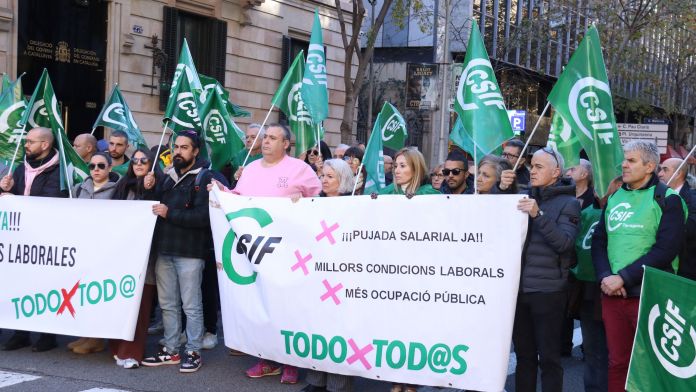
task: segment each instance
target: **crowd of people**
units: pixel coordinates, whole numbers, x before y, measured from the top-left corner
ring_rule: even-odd
[[[609,193],[601,198],[594,192],[591,162],[581,159],[579,165],[566,168],[563,157],[551,148],[541,148],[526,156],[522,140],[513,139],[504,144],[501,156],[487,155],[476,166],[462,150],[452,150],[444,162],[429,171],[423,156],[416,148],[405,148],[384,157],[387,186],[378,194],[404,195],[409,198],[437,194],[521,194],[517,209],[528,216],[529,225],[521,259],[521,273],[512,338],[517,359],[515,378],[516,392],[536,391],[538,369],[543,391],[562,391],[563,382],[562,354],[567,353],[568,335],[572,336],[573,319],[580,319],[585,361],[584,383],[587,391],[623,391],[636,327],[643,265],[670,271],[690,279],[696,279],[696,196],[687,183],[687,166],[674,158],[661,161],[655,144],[638,140],[625,144],[622,174],[611,183]],[[149,149],[137,148],[127,157],[130,147],[125,132],[112,131],[105,152],[94,136],[85,133],[74,140],[75,149],[88,164],[90,177],[71,190],[74,198],[160,201],[151,208],[158,218],[133,342],[109,340],[108,347],[117,365],[128,369],[178,364],[181,372],[196,372],[202,365],[201,350],[216,346],[219,298],[208,208],[208,192],[214,187],[237,195],[287,197],[345,197],[362,194],[365,187],[364,146],[337,145],[333,153],[325,142],[302,153],[299,159],[289,156],[292,136],[286,125],[249,125],[246,131],[246,146],[222,173],[210,170],[210,163],[199,156],[201,141],[195,131],[178,132],[172,143],[170,165]],[[0,180],[2,193],[46,197],[68,197],[68,192],[61,190],[58,154],[50,128],[34,128],[26,134],[24,163]],[[304,391],[351,391],[352,377],[309,370]],[[280,375],[280,383],[298,383],[298,368],[262,359],[245,373],[250,378]],[[160,305],[164,337],[158,352],[147,355],[144,350],[154,304]],[[106,350],[103,338],[84,337],[67,345],[74,353],[85,354]],[[31,345],[29,331],[15,331],[2,350],[15,350]],[[56,335],[42,333],[32,346],[35,352],[56,348]],[[391,392],[413,392],[416,385],[392,384]],[[614,215],[616,207],[630,205],[634,214]],[[232,355],[245,355],[232,349]]]

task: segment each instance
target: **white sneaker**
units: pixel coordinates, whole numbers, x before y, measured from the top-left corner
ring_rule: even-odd
[[[201,348],[209,350],[214,348],[217,344],[218,342],[218,338],[216,334],[211,334],[213,333],[206,332],[202,340],[202,344]]]
[[[179,343],[180,347],[182,345],[185,345],[187,342],[187,337],[186,332],[182,332],[180,336]],[[166,346],[164,337],[162,337],[158,342],[160,346]]]
[[[128,358],[124,360],[122,360],[122,365],[124,369],[137,369],[139,366],[139,362],[136,360],[132,358]]]

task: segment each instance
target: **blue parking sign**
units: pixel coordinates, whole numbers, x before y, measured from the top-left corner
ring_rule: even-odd
[[[519,135],[520,133],[525,131],[526,123],[526,111],[522,110],[508,110],[508,116],[510,120],[512,128],[516,135]]]

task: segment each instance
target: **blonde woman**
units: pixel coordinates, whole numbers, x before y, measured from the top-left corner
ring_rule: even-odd
[[[429,182],[427,169],[423,155],[416,148],[403,148],[395,155],[394,172],[394,178],[393,183],[380,191],[379,194],[397,194],[414,195],[439,194],[440,192],[434,189]]]

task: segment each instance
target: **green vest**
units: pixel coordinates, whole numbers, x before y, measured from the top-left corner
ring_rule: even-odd
[[[590,205],[581,211],[581,217],[580,228],[575,243],[577,261],[577,265],[571,270],[578,280],[593,282],[597,280],[592,260],[591,249],[591,242],[595,227],[599,221],[601,216],[602,210],[594,207],[594,205]]]
[[[655,185],[645,189],[628,191],[622,188],[609,198],[605,212],[605,224],[608,243],[607,248],[611,269],[614,274],[634,262],[640,257],[646,254],[656,242],[656,236],[662,215],[662,209],[655,199]],[[669,187],[664,198],[674,194],[679,195]],[[674,270],[678,269],[678,256],[672,263]],[[683,209],[686,217],[686,209],[682,200]]]
[[[120,175],[121,177],[125,177],[126,174],[130,163],[130,161],[126,161],[126,162],[120,165],[112,167],[111,171],[116,173]]]

